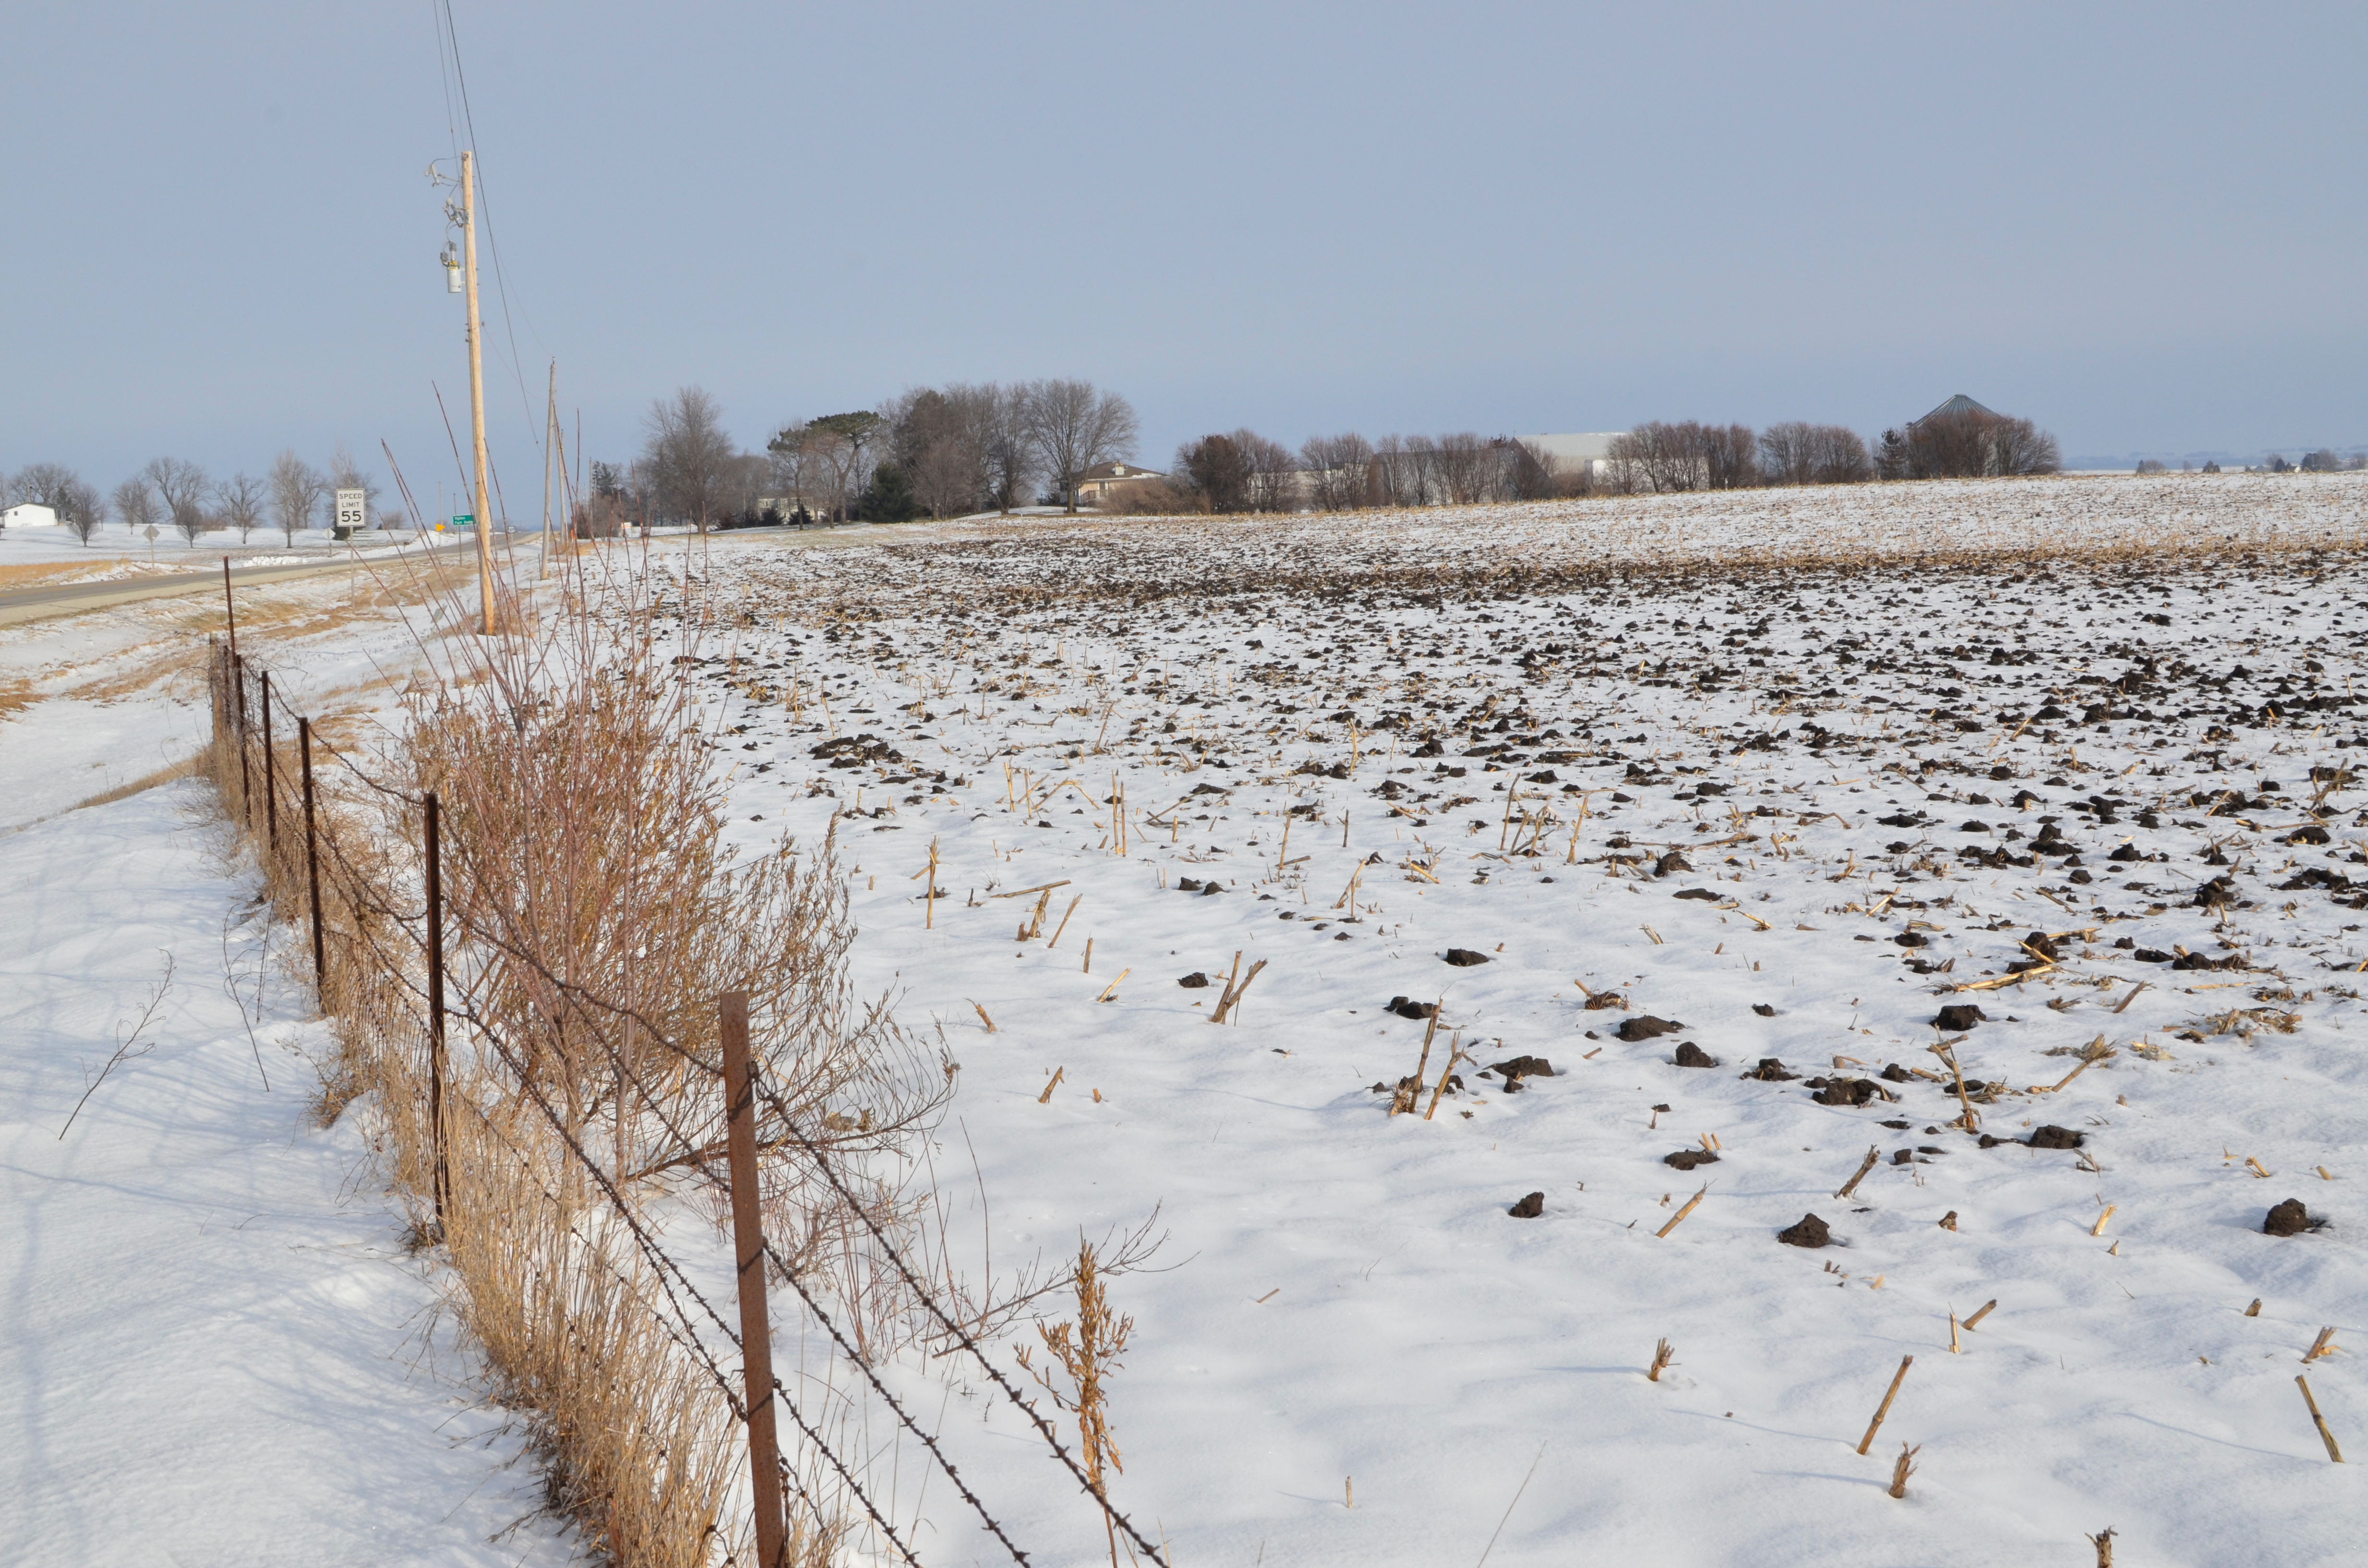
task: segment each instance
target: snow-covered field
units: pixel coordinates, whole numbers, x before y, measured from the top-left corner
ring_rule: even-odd
[[[859,981],[962,1064],[933,1164],[958,1234],[982,1273],[1157,1218],[1158,1255],[1110,1284],[1137,1328],[1110,1403],[1125,1468],[1112,1496],[1183,1565],[1277,1562],[2084,1563],[2108,1525],[2125,1564],[2349,1563],[2366,1517],[2352,1468],[2328,1464],[2293,1380],[2320,1327],[2368,1335],[2364,1032],[2368,597],[2359,576],[2368,485],[2354,478],[2171,477],[1758,493],[1334,518],[982,524],[659,546],[651,557],[712,620],[698,651],[746,842],[837,833],[851,882]],[[944,1362],[891,1369],[983,1497],[1040,1564],[1099,1561],[1101,1528],[1014,1422]],[[406,657],[395,603],[290,588],[278,658],[305,704],[378,705]],[[0,767],[35,777],[19,742],[86,660],[137,661],[161,631],[40,664],[40,628],[0,645],[39,701],[0,720]],[[898,1474],[925,1562],[999,1560],[947,1486]],[[2368,1447],[2368,1386],[2344,1350],[2306,1369],[2336,1436]],[[1226,1026],[1210,1022],[1237,957],[1260,968]],[[85,704],[188,699],[86,676]],[[2266,1236],[2265,1210],[2291,1198],[2325,1229]],[[1916,1358],[1867,1456],[1854,1450],[1905,1356]],[[1920,1447],[1905,1501],[1884,1495],[1902,1441]],[[1812,1212],[1831,1229],[1823,1249],[1777,1240]],[[777,1301],[784,1357],[814,1346]]]
[[[999,1259],[1160,1218],[1165,1267],[1112,1283],[1138,1330],[1112,1396],[1126,1508],[1164,1527],[1178,1562],[2086,1562],[2085,1535],[2114,1526],[2125,1563],[2348,1562],[2366,1517],[2351,1470],[2329,1465],[2293,1380],[2321,1326],[2368,1333],[2357,1183],[2368,1168],[2362,760],[2368,612],[2353,553],[2231,552],[2249,542],[2357,539],[2367,491],[2083,482],[1676,500],[1482,516],[1033,528],[825,554],[715,553],[693,574],[747,623],[701,669],[732,710],[745,833],[837,831],[853,864],[862,976],[940,1028],[962,1071],[940,1171],[976,1165]],[[1053,1562],[1091,1561],[1099,1533],[983,1402],[950,1426],[965,1470]],[[2330,1423],[2368,1445],[2368,1389],[2344,1353],[2309,1368]],[[1441,1009],[1414,1114],[1389,1114],[1430,1029],[1394,998]],[[1266,963],[1229,1027],[1209,1017],[1236,957]],[[2268,1207],[2292,1197],[2328,1227],[2290,1238],[2261,1233]],[[1868,1456],[1854,1451],[1903,1356],[1917,1358]],[[2048,551],[2102,546],[2097,562],[2023,566],[2027,518]],[[938,1515],[951,1561],[988,1561],[973,1527]],[[1905,1502],[1884,1495],[1902,1440],[1921,1447]],[[1808,1213],[1831,1227],[1824,1250],[1778,1241]],[[934,841],[946,898],[926,912],[918,881]],[[1827,558],[1758,570],[1748,558],[1777,543]],[[1934,1045],[1951,1040],[1968,1084],[1973,1123]],[[1972,1028],[1934,1027],[1945,1005],[1978,1006]],[[1834,1196],[1873,1149],[1880,1162],[1848,1199]]]

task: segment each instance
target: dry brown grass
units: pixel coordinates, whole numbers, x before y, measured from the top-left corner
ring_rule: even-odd
[[[111,562],[96,562],[87,563],[86,562],[22,563],[0,566],[0,590],[26,588],[74,582]]]
[[[69,810],[79,810],[110,803],[183,778],[199,775],[206,763],[205,754],[201,752],[163,767],[141,778],[76,801]]]
[[[491,644],[456,639],[422,645],[432,673],[409,694],[407,729],[381,754],[334,760],[324,733],[314,735],[328,1011],[341,1052],[324,1071],[319,1112],[329,1119],[366,1095],[379,1143],[417,1232],[447,1246],[459,1311],[511,1402],[531,1410],[557,1504],[621,1563],[686,1568],[746,1550],[744,1437],[715,1360],[726,1334],[656,1242],[653,1221],[683,1214],[677,1199],[720,1187],[723,1118],[713,999],[727,989],[751,994],[752,1043],[769,1091],[759,1122],[768,1236],[805,1294],[826,1304],[859,1360],[884,1358],[921,1332],[912,1282],[880,1249],[916,1235],[922,1206],[904,1190],[906,1142],[941,1107],[952,1072],[846,988],[844,885],[828,843],[734,858],[723,845],[723,789],[696,702],[645,616],[602,619],[590,613],[556,616],[537,634]],[[302,931],[310,916],[295,719],[277,711],[268,764],[255,724],[242,748],[219,681],[223,725],[201,763],[265,866],[276,912]],[[431,788],[443,801],[450,1029],[444,1135],[449,1196],[437,1226],[422,932],[419,800]],[[845,1487],[825,1481],[830,1455],[809,1441],[785,1457],[807,1510],[795,1521],[796,1563],[832,1561],[846,1532]],[[265,779],[276,782],[279,833],[266,834]]]

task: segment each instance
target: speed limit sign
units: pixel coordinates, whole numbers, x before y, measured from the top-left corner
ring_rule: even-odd
[[[345,530],[358,530],[366,527],[366,491],[359,489],[338,489],[335,494],[336,528]]]

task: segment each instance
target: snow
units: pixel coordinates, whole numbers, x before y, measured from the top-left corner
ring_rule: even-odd
[[[1161,1267],[1110,1285],[1139,1326],[1112,1403],[1127,1469],[1113,1495],[1190,1562],[1475,1560],[1535,1462],[1491,1562],[1887,1562],[1981,1563],[2021,1551],[2074,1562],[2108,1524],[2133,1562],[2354,1561],[2360,1507],[2350,1471],[2328,1465],[2292,1379],[2318,1326],[2359,1324],[2368,1299],[2351,1192],[2368,1152],[2361,1036],[2360,794],[2338,790],[2328,846],[2281,843],[2307,815],[2309,769],[2358,763],[2363,611],[2350,561],[2308,554],[1940,572],[1920,565],[1935,547],[2011,551],[2034,513],[2057,546],[2344,538],[2368,490],[2154,490],[2085,481],[1279,522],[1096,523],[821,552],[716,554],[683,569],[753,621],[703,669],[730,710],[744,834],[837,832],[854,862],[860,978],[945,1039],[963,1069],[940,1172],[974,1159],[999,1260],[1161,1217]],[[989,1403],[966,1394],[956,1460],[1055,1562],[1092,1561],[1100,1533]],[[1915,1077],[1863,1108],[1814,1104],[1806,1078],[1924,1068],[1943,1001],[1988,1014],[1958,1048],[1969,1075],[2006,1085],[1981,1128],[2010,1141],[2047,1124],[2082,1131],[2082,1152],[1977,1146],[1941,1085]],[[1435,1119],[1388,1116],[1379,1085],[1413,1072],[1426,1026],[1382,1011],[1393,995],[1434,1000],[1474,1055]],[[1770,544],[1916,557],[1864,575],[1802,569],[1777,582],[1680,568]],[[2028,933],[2072,930],[2062,968],[2021,988],[1935,994],[2003,971]],[[1270,960],[1228,1029],[1179,975],[1224,978],[1235,955]],[[2081,867],[1971,864],[1959,847],[2021,854],[2044,814],[2083,850]],[[1504,786],[1544,771],[1525,800],[1554,813],[1537,858],[1508,854]],[[2337,1432],[2368,1427],[2357,1374],[2342,1356],[2310,1368]],[[1032,900],[990,895],[1058,881],[1046,929],[1083,895],[1058,948],[1012,939]],[[2192,900],[2219,843],[2246,901],[2223,927]],[[2266,1206],[2294,1196],[2334,1223],[2292,1240],[2260,1233]],[[835,769],[815,744],[866,733],[908,759]],[[1495,696],[1523,761],[1470,755],[1502,735],[1450,722]],[[2244,973],[2168,971],[2135,949],[2250,958]],[[1555,1066],[1510,1096],[1475,1068],[1525,1053]],[[2147,656],[2158,665],[2105,705],[2147,715],[2081,724],[2082,707]],[[1904,1355],[1917,1361],[1869,1456],[1853,1449]],[[914,879],[935,840],[948,894],[927,929]],[[1640,1013],[1683,1021],[1683,1034],[1630,1045],[1613,1028]],[[1814,1210],[1840,1244],[1810,1253],[1773,1238]],[[1901,1440],[1922,1446],[1907,1500],[1884,1495]],[[1688,1175],[1661,1163],[1706,1133],[1723,1157]],[[2350,892],[2279,888],[2312,865],[2350,879]],[[969,1520],[930,1510],[958,1560],[974,1560]],[[1833,1196],[1872,1144],[1884,1159],[1849,1201]],[[1134,817],[1124,858],[1110,840],[1114,781]],[[2107,790],[2124,799],[2110,824],[2067,809]],[[1643,861],[1674,845],[1695,869],[1656,879]],[[1509,558],[1532,576],[1498,587],[1472,564]],[[1714,1072],[1669,1065],[1679,1040],[1722,1060]],[[2086,1043],[2118,1050],[2053,1095]],[[1654,1234],[1707,1177],[1704,1203],[1665,1240]],[[1999,1301],[1952,1356],[1948,1323]],[[1658,1384],[1643,1376],[1661,1336],[1679,1361]],[[1454,737],[1438,759],[1406,756],[1430,728]],[[2189,801],[2242,789],[2235,820]],[[1777,1056],[1801,1081],[1737,1076]],[[1024,814],[1012,794],[1077,783]],[[1541,1220],[1506,1215],[1528,1191],[1546,1194]],[[1577,982],[1631,1007],[1589,1011]]]
[[[2362,791],[2312,772],[2362,765],[2368,619],[2356,553],[2368,483],[2226,474],[1888,486],[1284,519],[1015,519],[633,546],[727,617],[702,651],[742,841],[838,835],[858,926],[856,982],[961,1062],[955,1104],[930,1158],[975,1278],[1157,1218],[1158,1255],[1109,1284],[1137,1328],[1111,1390],[1118,1503],[1180,1563],[1477,1561],[1499,1564],[2075,1563],[2108,1524],[2130,1563],[2356,1562],[2357,1471],[2328,1463],[2293,1381],[2319,1327],[2368,1336],[2357,1185],[2368,1165]],[[310,1036],[287,969],[254,1048],[218,982],[187,985],[244,901],[181,784],[0,836],[0,869],[66,910],[26,918],[9,974],[74,1021],[8,1036],[10,1198],[132,1208],[87,1219],[154,1242],[194,1283],[136,1318],[230,1323],[243,1368],[297,1368],[234,1403],[276,1506],[452,1530],[456,1562],[523,1510],[503,1437],[444,1448],[434,1424],[466,1409],[464,1350],[412,1369],[434,1266],[402,1256],[357,1131],[313,1130],[281,1071]],[[1039,1563],[1102,1561],[1094,1512],[973,1373],[915,1356],[885,1371]],[[24,744],[73,745],[69,692],[190,633],[155,608],[0,636],[0,685],[28,670],[43,699],[0,722],[0,770],[27,780]],[[417,652],[401,610],[314,583],[267,591],[313,608],[275,634],[301,704],[380,710]],[[59,1153],[40,1147],[154,982],[159,945],[183,955],[192,1032],[109,1076]],[[858,1405],[926,1562],[998,1561],[973,1517]],[[1435,1116],[1390,1116],[1385,1086],[1415,1070],[1426,1026],[1383,1011],[1397,995],[1444,1006],[1427,1074],[1469,1050]],[[170,683],[105,696],[123,724],[87,751],[118,758],[201,716]],[[69,1323],[97,1336],[9,1363],[17,1407],[103,1365],[129,1335]],[[1942,1003],[1984,1008],[1956,1049],[1969,1079],[2002,1085],[1969,1133],[1932,1045]],[[2368,1394],[2346,1352],[2307,1368],[2337,1436],[2368,1444]],[[82,1303],[142,1289],[96,1243],[37,1271]],[[851,1386],[780,1296],[776,1340],[809,1393]],[[209,1210],[203,1251],[132,1196],[165,1187]],[[18,1484],[51,1532],[74,1529],[62,1465]],[[1268,961],[1228,1028],[1207,1022],[1235,955]],[[2029,934],[2068,931],[2058,964],[1995,989]],[[2295,1196],[2329,1225],[2291,1239],[2260,1233],[2268,1204]],[[1809,1077],[1872,1078],[1897,1100],[1817,1105]],[[1853,1451],[1901,1357],[1916,1360],[1868,1456]],[[868,733],[901,755],[842,768],[816,747]],[[1554,1064],[1514,1095],[1479,1070],[1524,1053]],[[993,896],[1056,881],[1042,938],[1014,939],[1037,899]],[[1773,1238],[1814,1210],[1839,1244],[1808,1252]],[[1901,1441],[1922,1446],[1905,1501],[1884,1494]],[[212,1204],[281,1228],[222,1243]],[[674,1238],[706,1278],[716,1244],[703,1224]],[[1721,1159],[1687,1173],[1661,1161],[1709,1135]],[[2078,1152],[2013,1142],[2049,1124],[2083,1133]],[[2249,969],[2175,969],[2136,955],[2181,950]],[[1630,1043],[1619,1024],[1649,1013],[1683,1031]],[[2194,894],[2225,873],[2238,901],[2222,920]],[[2030,852],[2045,816],[2081,858]],[[1833,1197],[1871,1145],[1884,1155],[1851,1199]],[[1949,1316],[1999,1304],[1951,1354]],[[920,901],[932,840],[947,899]],[[2115,1052],[2055,1085],[2100,1036]],[[1672,1066],[1679,1040],[1723,1064]],[[1771,1056],[1799,1079],[1740,1076]]]
[[[9,1283],[0,1372],[7,1415],[0,1464],[10,1561],[47,1563],[563,1563],[568,1544],[539,1517],[541,1479],[513,1427],[476,1388],[428,1260],[407,1254],[354,1115],[324,1131],[312,1109],[318,1084],[307,1062],[327,1047],[285,970],[265,966],[250,878],[229,868],[201,786],[185,781],[0,837],[0,884],[15,890],[0,947],[0,991],[9,1001],[0,1036],[0,1246]],[[133,1031],[166,976],[171,980],[145,1029]]]

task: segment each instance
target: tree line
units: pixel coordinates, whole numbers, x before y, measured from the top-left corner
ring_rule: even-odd
[[[1047,504],[1076,509],[1078,480],[1096,465],[1133,458],[1139,434],[1138,416],[1123,395],[1082,380],[1051,379],[1010,383],[961,383],[907,391],[880,406],[791,421],[778,427],[761,453],[741,450],[725,430],[723,410],[712,396],[693,385],[654,403],[646,417],[643,448],[632,462],[592,464],[590,494],[577,526],[602,532],[623,522],[689,525],[702,528],[804,521],[904,521]]]
[[[176,458],[156,458],[104,494],[68,465],[38,461],[0,479],[0,497],[7,507],[28,504],[48,507],[72,534],[88,546],[111,518],[142,538],[150,528],[178,534],[193,548],[208,534],[235,530],[242,543],[265,524],[279,528],[290,545],[299,532],[333,524],[335,491],[359,488],[373,506],[380,491],[375,482],[341,446],[324,472],[313,468],[290,449],[280,452],[263,479],[242,472],[217,481],[197,463]],[[400,509],[375,519],[381,527],[402,528],[404,519]]]
[[[1465,432],[1437,437],[1392,435],[1375,442],[1353,433],[1312,438],[1294,450],[1247,428],[1205,436],[1178,447],[1170,475],[1131,486],[1115,509],[1146,513],[1173,511],[1244,512],[1429,506],[1595,494],[1659,494],[1772,486],[1839,484],[1896,479],[2050,473],[2062,466],[2055,440],[2026,419],[1977,411],[1940,413],[1884,433],[1874,449],[1848,427],[1792,420],[1758,431],[1740,424],[1648,421],[1611,438],[1604,456],[1565,464],[1533,441]]]

